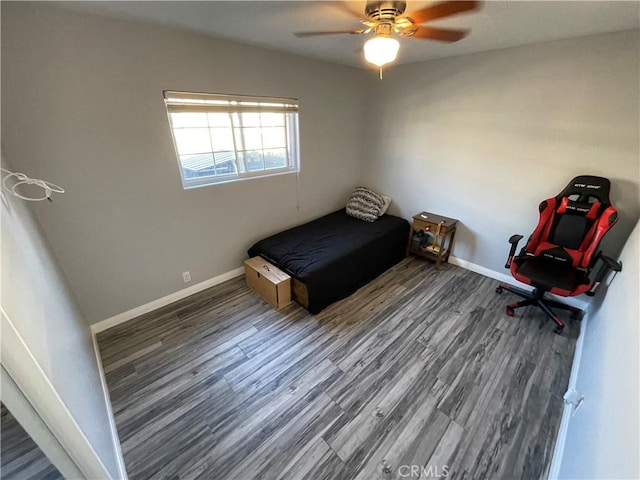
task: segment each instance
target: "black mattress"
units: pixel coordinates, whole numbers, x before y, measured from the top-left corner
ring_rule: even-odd
[[[261,256],[307,286],[309,304],[307,309],[314,315],[332,303],[348,296],[404,258],[410,225],[402,218],[384,214],[376,222],[367,222],[350,217],[342,209],[310,222],[279,233],[259,241],[248,250],[249,257]]]

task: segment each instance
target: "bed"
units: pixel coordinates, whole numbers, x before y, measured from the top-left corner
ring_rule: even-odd
[[[292,293],[294,300],[314,315],[335,301],[345,298],[404,258],[410,226],[406,220],[392,215],[383,215],[374,222],[367,222],[351,217],[342,209],[307,223],[279,233],[259,241],[248,250],[249,257],[260,256],[292,276]]]

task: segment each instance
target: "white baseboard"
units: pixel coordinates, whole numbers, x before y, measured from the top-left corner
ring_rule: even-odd
[[[101,321],[91,325],[91,329],[94,334],[98,333],[163,307],[206,289],[242,275],[244,272],[243,266],[204,281],[192,286],[178,291],[158,299]],[[518,282],[510,275],[492,270],[456,257],[450,256],[449,263],[475,272],[502,282],[517,286],[526,290],[531,290],[531,287]],[[590,304],[589,302],[575,297],[571,298],[555,297],[566,303],[586,311]]]
[[[510,274],[495,271],[490,269],[450,255],[449,259],[449,263],[497,280],[501,282],[509,284],[525,290],[533,291],[533,287],[516,281]],[[590,301],[583,298],[571,297],[560,297],[555,295],[549,294],[550,297],[562,302],[580,309],[586,312],[588,311],[590,305]]]
[[[574,413],[574,406],[571,404],[565,404],[563,410],[562,416],[548,477],[549,480],[555,480],[559,479],[561,465],[568,431],[571,418]],[[578,375],[579,372],[584,344],[589,325],[589,315],[588,313],[582,318],[580,333],[576,345],[569,382],[567,390],[576,390]]]
[[[511,284],[516,286],[516,283],[512,276],[506,274],[502,272],[495,271],[477,264],[464,260],[454,256],[449,256],[449,263],[472,271],[497,280],[503,282]]]
[[[94,334],[98,333],[163,307],[206,289],[242,275],[244,272],[244,267],[240,267],[233,270],[204,281],[184,289],[178,291],[148,303],[124,312],[91,325],[91,329]]]
[[[100,377],[103,394],[110,425],[110,430],[114,449],[117,454],[118,472],[120,480],[128,480],[127,474],[116,424],[108,389],[105,373],[97,341],[97,337],[95,332],[92,332],[92,336],[93,346]]]

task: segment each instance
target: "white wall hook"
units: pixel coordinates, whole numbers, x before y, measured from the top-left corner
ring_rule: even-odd
[[[12,195],[21,199],[28,201],[38,201],[47,200],[52,201],[51,196],[52,193],[65,193],[65,190],[61,187],[44,180],[31,178],[22,173],[12,172],[6,169],[2,168],[2,172],[7,173],[2,182],[3,188]],[[29,197],[21,194],[16,190],[20,187],[26,185],[36,185],[44,190],[43,195],[38,197]]]

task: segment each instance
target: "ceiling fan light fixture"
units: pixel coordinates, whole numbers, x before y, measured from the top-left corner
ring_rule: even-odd
[[[375,36],[364,43],[364,54],[365,58],[368,62],[380,67],[381,67],[396,60],[399,48],[399,42],[390,36]]]

